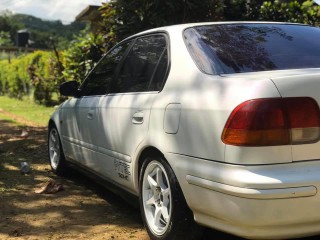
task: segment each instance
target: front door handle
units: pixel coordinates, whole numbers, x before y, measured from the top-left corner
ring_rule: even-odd
[[[134,113],[132,119],[132,123],[135,124],[142,124],[144,119],[144,112],[142,111],[138,111]]]

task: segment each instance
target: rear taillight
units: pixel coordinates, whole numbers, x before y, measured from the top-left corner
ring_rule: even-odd
[[[294,97],[292,98],[281,98],[259,99],[250,100],[243,103],[236,107],[231,114],[226,124],[222,134],[222,140],[225,144],[241,146],[269,146],[295,144],[311,143],[318,141],[320,134],[319,128],[320,126],[320,112],[319,107],[314,99],[307,97]]]

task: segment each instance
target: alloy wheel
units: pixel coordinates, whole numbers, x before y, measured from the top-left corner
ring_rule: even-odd
[[[52,167],[52,168],[56,170],[58,168],[60,160],[60,142],[57,130],[54,128],[52,128],[50,132],[49,141],[49,151],[50,163]]]
[[[143,178],[142,195],[143,205],[147,223],[154,234],[159,236],[164,234],[168,228],[171,216],[172,197],[168,176],[162,164],[157,161],[151,161],[146,168]]]

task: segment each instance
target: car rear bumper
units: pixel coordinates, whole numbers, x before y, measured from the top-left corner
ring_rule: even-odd
[[[286,164],[251,166],[242,166],[216,162],[175,154],[167,154],[167,158],[176,174],[188,204],[192,210],[196,221],[200,224],[244,237],[250,238],[271,239],[297,237],[320,234],[320,195],[317,190],[320,186],[320,161],[309,161]]]

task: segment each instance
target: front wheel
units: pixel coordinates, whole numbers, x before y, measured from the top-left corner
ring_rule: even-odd
[[[201,228],[194,222],[192,213],[188,207],[183,196],[181,189],[173,171],[167,162],[161,157],[155,157],[153,158],[147,158],[144,162],[141,169],[139,182],[140,186],[140,207],[144,223],[151,239],[161,240],[170,239],[197,239],[201,233]]]
[[[49,161],[51,168],[53,172],[59,175],[63,175],[66,171],[67,167],[60,139],[59,134],[56,127],[55,126],[51,126],[49,130],[48,141],[48,149]]]

